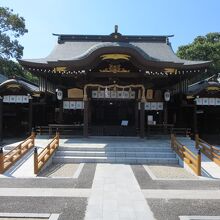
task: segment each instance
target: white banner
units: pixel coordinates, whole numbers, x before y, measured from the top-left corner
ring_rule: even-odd
[[[22,103],[28,103],[29,101],[29,100],[28,96],[23,96],[22,99]]]
[[[63,104],[63,109],[70,109],[70,102],[68,101],[64,101]]]
[[[123,92],[121,91],[117,91],[117,98],[121,99],[122,97],[123,99]]]
[[[163,102],[146,102],[145,105],[145,110],[151,111],[150,110],[154,111],[155,110],[159,110],[157,111],[163,110]]]
[[[215,98],[209,98],[209,105],[216,105],[215,100]]]
[[[79,109],[84,109],[84,105],[83,101],[63,101],[63,109],[70,109],[74,110]]]
[[[111,94],[111,98],[117,98],[117,94],[116,91],[111,91],[110,94]]]
[[[131,91],[130,93],[130,97],[131,99],[135,99],[135,91]]]
[[[29,101],[28,96],[14,95],[7,95],[9,96],[4,96],[3,98],[3,102],[6,103],[28,103]]]
[[[151,110],[151,107],[150,102],[146,102],[145,105],[145,110]]]
[[[118,99],[135,99],[135,91],[119,91],[103,90],[100,91],[94,90],[92,92],[92,98],[104,98],[109,99],[107,98]]]
[[[196,101],[196,105],[204,105],[208,106],[206,105],[213,106],[220,105],[220,98],[197,98]]]
[[[9,103],[10,98],[8,97],[10,96],[4,96],[3,99],[4,104],[5,103]]]
[[[155,102],[151,102],[151,110],[157,110],[157,103]]]
[[[163,110],[163,102],[158,102],[157,105],[157,110]]]
[[[16,102],[19,103],[23,103],[23,97],[18,95],[16,98]]]
[[[196,101],[197,106],[198,105],[202,105],[202,101],[203,103],[202,98],[197,98]]]
[[[92,98],[98,98],[98,91],[94,91],[93,89],[92,94]]]
[[[74,101],[70,101],[69,108],[72,109],[76,109],[76,102]]]
[[[220,98],[217,98],[215,99],[216,105],[220,105]]]
[[[98,91],[98,98],[105,98],[105,93],[102,89],[102,91]]]
[[[129,99],[129,91],[123,91],[123,98],[125,99]]]

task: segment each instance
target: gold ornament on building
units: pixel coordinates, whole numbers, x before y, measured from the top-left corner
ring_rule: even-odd
[[[104,69],[100,69],[99,71],[101,72],[112,73],[126,73],[130,72],[130,70],[123,68],[122,68],[120,64],[117,65],[109,64],[109,67]]]
[[[66,67],[55,67],[52,72],[56,73],[59,72],[65,72],[66,71]]]
[[[125,54],[105,54],[100,56],[102,60],[110,60],[108,59],[117,60],[119,59],[124,60],[129,60],[131,57],[129,55]]]

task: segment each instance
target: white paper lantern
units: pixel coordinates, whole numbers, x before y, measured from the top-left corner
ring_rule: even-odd
[[[170,92],[168,91],[167,90],[164,94],[164,99],[166,102],[170,101]]]

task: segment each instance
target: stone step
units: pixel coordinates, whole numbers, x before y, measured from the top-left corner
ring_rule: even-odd
[[[148,152],[150,151],[144,152],[114,152],[96,151],[57,151],[56,154],[56,156],[72,156],[91,157],[100,157],[104,156],[109,157],[133,157],[150,158],[174,158],[176,157],[174,153],[166,152]]]
[[[133,147],[135,146],[127,147],[92,147],[67,147],[59,146],[58,151],[90,151],[94,152],[95,151],[104,152],[102,151],[109,152],[149,152],[147,151],[154,152],[172,152],[171,148],[170,146],[164,147],[165,146],[159,147]]]
[[[128,157],[83,157],[77,156],[79,157],[61,156],[54,156],[53,158],[53,162],[56,163],[119,163],[138,164],[178,164],[178,159],[176,158],[148,158]]]

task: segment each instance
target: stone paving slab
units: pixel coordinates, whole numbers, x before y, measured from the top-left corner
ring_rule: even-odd
[[[199,179],[198,177],[189,172],[181,166],[177,165],[173,164],[175,165],[144,165],[144,167],[152,179],[184,179]]]
[[[55,164],[53,163],[45,169],[41,172],[40,172],[38,176],[41,177],[66,177],[73,178],[73,177],[75,173],[79,167],[79,164],[65,164],[57,163]]]
[[[147,199],[147,201],[157,220],[180,220],[180,216],[192,215],[193,216],[220,216],[220,200],[201,200],[173,199]],[[207,220],[211,220],[209,219],[204,219]]]
[[[175,189],[194,190],[208,190],[206,189],[213,190],[220,190],[220,181],[218,180],[208,179],[210,180],[205,179],[193,180],[185,180],[187,179],[181,180],[153,180],[142,165],[132,165],[131,167],[134,174],[138,182],[141,189]]]
[[[220,216],[179,216],[180,220],[220,220]]]
[[[60,215],[59,220],[82,220],[84,219],[87,202],[87,198],[78,198],[76,197],[72,198],[52,197],[46,198],[48,197],[25,197],[27,198],[21,197],[1,197],[0,200],[0,213],[4,212],[11,213],[43,213],[47,214],[48,213],[56,213]]]
[[[43,213],[11,213],[3,212],[5,213],[0,213],[0,220],[44,220],[42,219],[47,220],[58,220],[59,216],[59,214],[54,214],[56,213],[51,214],[45,213],[41,214]]]
[[[127,219],[125,220],[134,219],[147,219],[149,220],[154,219],[153,214],[150,210],[146,202],[138,184],[135,178],[129,165],[115,164],[98,164],[97,167],[92,187],[91,196],[90,196],[86,212],[85,220],[100,219],[109,219],[113,220],[120,219],[120,220]]]
[[[0,188],[0,197],[39,197],[64,197],[62,198],[69,197],[78,197],[80,198],[89,197],[91,193],[91,189],[85,189],[65,188],[21,188]]]
[[[213,200],[220,200],[220,190],[181,190],[183,189],[177,190],[164,190],[160,189],[152,190],[153,189],[149,190],[144,189],[146,190],[142,190],[142,194],[143,193],[145,198],[162,199],[194,199]]]
[[[30,178],[1,178],[0,183],[0,188],[85,188],[83,189],[91,188],[96,168],[96,164],[85,164],[77,177],[78,178],[55,178],[57,179],[51,178],[40,177]]]
[[[27,218],[29,217],[25,218],[27,217],[23,218],[13,218],[9,217],[11,218],[0,217],[0,220],[50,220],[47,218]]]

